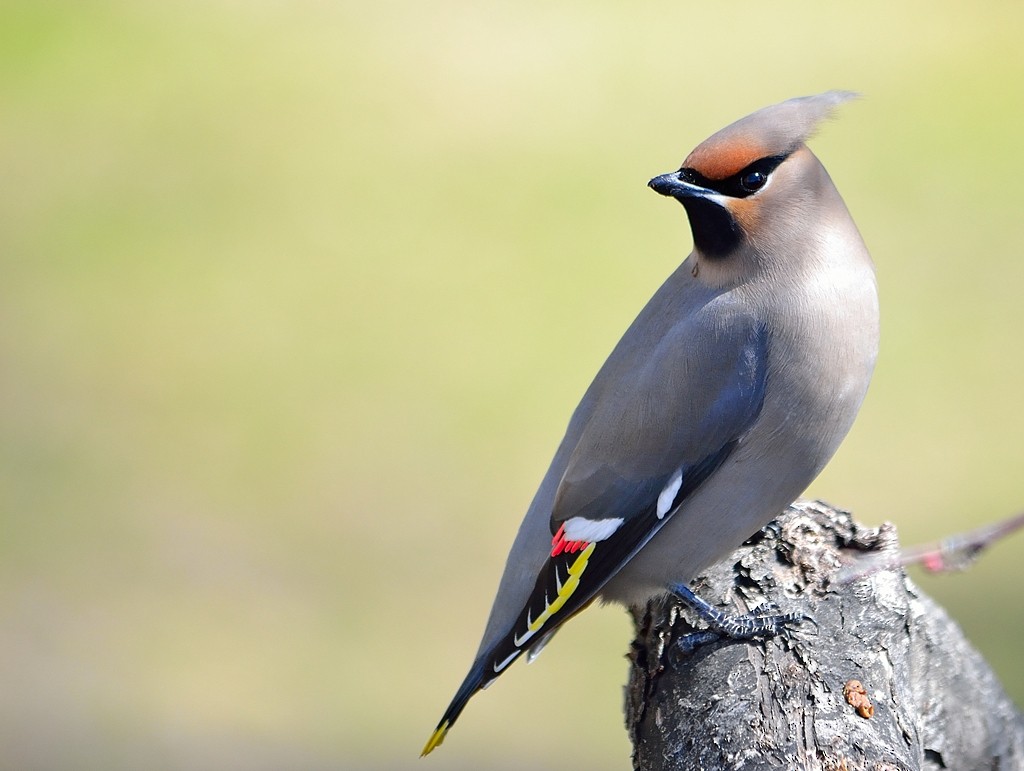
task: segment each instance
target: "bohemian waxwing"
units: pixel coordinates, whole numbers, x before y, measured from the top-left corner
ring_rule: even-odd
[[[640,607],[653,596],[672,592],[703,612],[709,609],[685,586],[697,573],[733,550],[791,503],[821,471],[849,430],[868,388],[878,346],[878,301],[872,261],[849,212],[824,167],[804,143],[819,122],[853,94],[835,91],[787,101],[758,111],[715,133],[688,156],[679,170],[651,179],[650,188],[683,204],[692,229],[694,250],[649,301],[605,362],[580,403],[513,543],[476,659],[422,753],[438,747],[470,698],[526,651],[531,659],[559,626],[597,598]],[[768,618],[736,617],[714,627],[728,636],[770,635],[796,615]]]

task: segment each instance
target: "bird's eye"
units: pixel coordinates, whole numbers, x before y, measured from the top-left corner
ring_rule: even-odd
[[[748,192],[754,192],[762,188],[766,183],[768,178],[767,175],[759,171],[751,171],[744,174],[740,180],[740,184],[743,189]]]

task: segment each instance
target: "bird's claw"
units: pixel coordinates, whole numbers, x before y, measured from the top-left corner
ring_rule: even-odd
[[[763,603],[747,613],[739,615],[730,615],[704,601],[683,585],[672,586],[672,593],[678,597],[703,620],[707,623],[709,628],[687,634],[677,640],[678,650],[685,655],[691,654],[701,646],[724,639],[740,640],[765,639],[777,636],[787,636],[802,622],[809,621],[817,627],[813,619],[800,611],[782,612],[774,601]]]

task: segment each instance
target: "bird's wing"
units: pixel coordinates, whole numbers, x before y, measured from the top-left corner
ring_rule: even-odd
[[[763,402],[767,372],[768,329],[744,316],[723,325],[721,308],[700,313],[671,329],[638,370],[618,379],[622,387],[604,394],[573,452],[557,492],[551,517],[552,550],[514,627],[495,652],[492,669],[499,671],[537,636],[546,633],[582,608],[666,523],[678,506],[724,462],[757,418]]]
[[[438,745],[471,696],[500,675],[520,654],[542,643],[556,628],[591,602],[603,586],[662,528],[680,504],[725,461],[755,421],[763,403],[767,375],[768,329],[750,318],[707,307],[671,328],[642,358],[638,368],[625,359],[627,371],[608,373],[609,388],[604,389],[570,458],[556,495],[551,520],[551,547],[527,601],[509,631],[483,650],[424,749],[425,754]]]

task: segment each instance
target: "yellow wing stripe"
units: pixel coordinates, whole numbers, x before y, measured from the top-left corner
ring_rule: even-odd
[[[569,568],[566,581],[560,586],[556,597],[551,603],[547,604],[543,612],[528,625],[528,631],[522,640],[516,640],[517,646],[531,637],[555,614],[559,611],[572,595],[579,585],[581,577],[588,564],[589,559],[596,547],[596,543],[590,543],[573,562]],[[442,744],[451,724],[451,720],[444,720],[437,728],[430,737],[422,750],[421,757],[425,756]],[[510,656],[497,671],[504,668],[521,650]]]
[[[441,745],[448,731],[450,724],[449,720],[445,720],[438,727],[428,740],[424,747],[420,757],[424,757],[436,748]]]
[[[591,543],[580,554],[568,569],[568,577],[559,590],[556,597],[545,609],[528,627],[529,632],[536,632],[562,607],[575,591],[579,584],[581,575],[586,568],[590,557],[595,549],[596,543]]]

